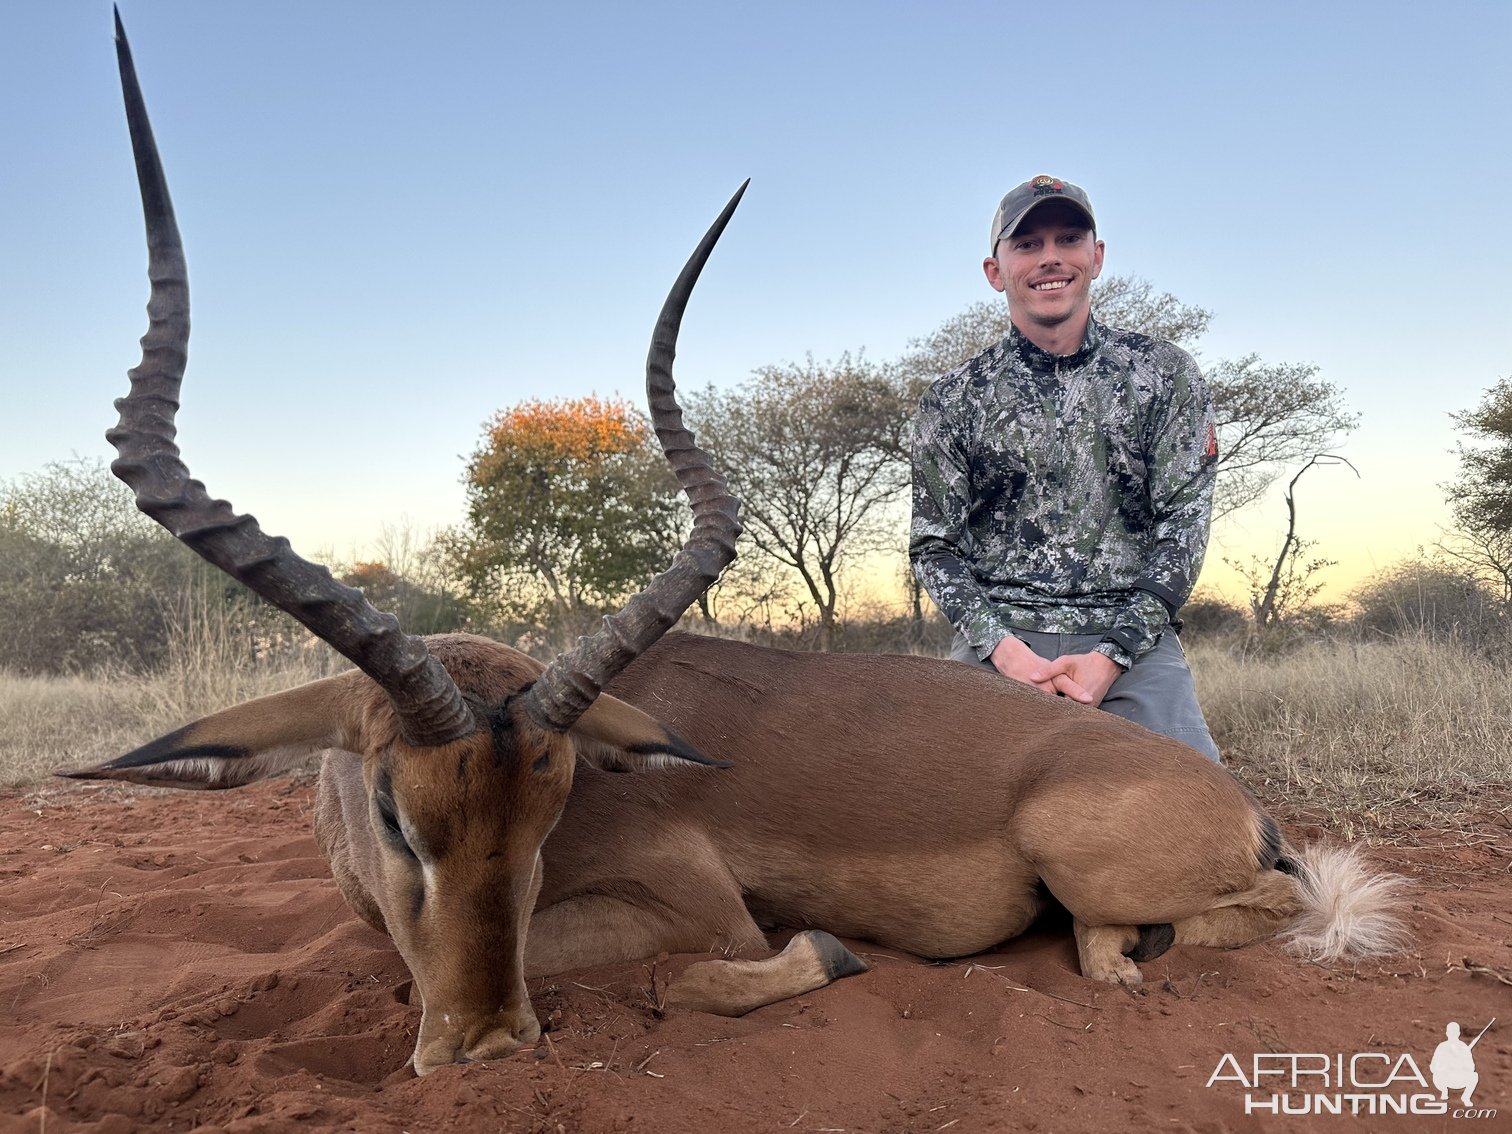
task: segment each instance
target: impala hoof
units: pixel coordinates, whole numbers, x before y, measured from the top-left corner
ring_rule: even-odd
[[[809,930],[797,936],[807,939],[815,951],[826,977],[831,981],[866,972],[870,967],[831,934],[821,930]]]

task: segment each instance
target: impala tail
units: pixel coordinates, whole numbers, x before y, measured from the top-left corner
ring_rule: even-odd
[[[1353,958],[1389,955],[1403,951],[1410,938],[1404,919],[1407,883],[1401,876],[1379,872],[1370,865],[1358,847],[1329,847],[1313,844],[1291,852],[1276,866],[1294,876],[1304,908],[1282,935],[1286,951],[1311,962],[1326,963]]]

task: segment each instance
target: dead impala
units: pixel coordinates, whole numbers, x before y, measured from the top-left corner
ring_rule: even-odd
[[[292,615],[354,663],[358,669],[216,713],[76,776],[203,788],[232,788],[291,767],[323,749],[315,832],[342,893],[361,918],[393,937],[424,1007],[413,1064],[419,1074],[451,1062],[501,1057],[538,1038],[526,977],[669,952],[765,953],[763,926],[813,927],[772,960],[724,959],[693,964],[670,988],[671,1005],[735,1015],[865,969],[827,930],[937,958],[972,954],[1020,933],[1054,900],[1071,912],[1082,973],[1129,985],[1142,979],[1136,964],[1177,943],[1232,947],[1285,931],[1299,950],[1320,958],[1390,950],[1397,940],[1394,888],[1343,851],[1295,850],[1231,775],[1176,742],[965,665],[912,657],[796,654],[666,631],[734,556],[736,502],[681,422],[670,371],[679,321],[695,280],[737,201],[726,207],[674,285],[657,325],[647,367],[653,425],[695,511],[693,535],[669,568],[577,648],[545,667],[511,648],[473,635],[406,636],[395,621],[190,480],[172,439],[189,329],[184,253],[120,20],[117,49],[148,230],[151,323],[111,440],[121,454],[112,468],[135,489],[139,506],[210,561]]]

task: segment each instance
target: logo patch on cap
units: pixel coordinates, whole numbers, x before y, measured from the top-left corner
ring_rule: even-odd
[[[1039,175],[1031,180],[1029,184],[1035,196],[1042,196],[1054,193],[1064,192],[1065,185],[1061,180],[1047,175]]]

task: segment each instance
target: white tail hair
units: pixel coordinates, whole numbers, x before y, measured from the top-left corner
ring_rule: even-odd
[[[1295,853],[1296,877],[1304,908],[1295,922],[1282,934],[1288,953],[1320,964],[1352,957],[1383,956],[1401,952],[1409,942],[1409,932],[1402,918],[1407,882],[1400,876],[1382,873],[1369,866],[1358,847],[1327,847],[1312,843]]]

